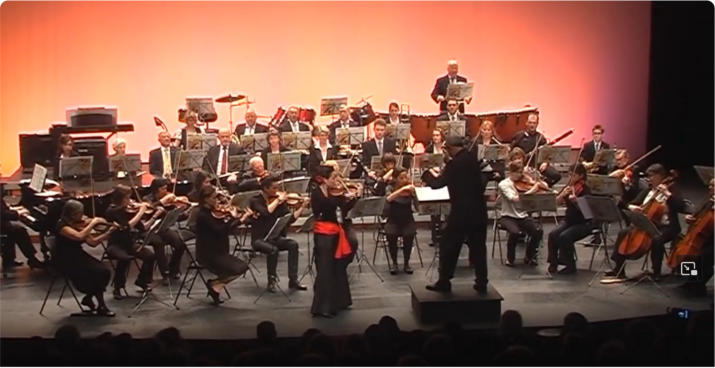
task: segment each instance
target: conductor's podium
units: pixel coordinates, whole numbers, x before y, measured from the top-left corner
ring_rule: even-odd
[[[442,293],[426,290],[424,283],[414,283],[410,285],[411,291],[412,308],[419,320],[423,323],[444,323],[448,322],[473,323],[498,322],[501,314],[501,302],[503,298],[499,292],[489,283],[486,294],[480,294],[469,284],[452,284],[452,293]]]

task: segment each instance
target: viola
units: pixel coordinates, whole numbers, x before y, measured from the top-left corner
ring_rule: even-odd
[[[628,233],[621,241],[618,245],[618,252],[628,259],[637,259],[646,254],[651,249],[652,243],[652,237],[645,231],[632,227]],[[664,189],[672,186],[674,182],[675,173],[665,179],[660,185],[652,189],[653,193],[651,197],[642,206],[642,213],[651,221],[657,223],[662,217],[666,211],[665,201],[669,198],[663,193]]]
[[[130,201],[126,208],[126,212],[129,213],[136,213],[140,210],[141,204],[142,202],[138,202],[131,200]],[[145,214],[153,214],[155,210],[154,206],[151,206],[153,205],[147,203],[147,207],[144,213]]]
[[[701,254],[705,242],[712,236],[714,223],[714,208],[713,210],[714,199],[710,198],[701,208],[695,216],[695,221],[691,224],[682,240],[678,243],[676,247],[671,253],[667,260],[667,265],[673,269],[678,269],[680,262],[693,260]]]

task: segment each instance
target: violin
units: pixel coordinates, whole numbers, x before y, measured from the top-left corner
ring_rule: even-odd
[[[146,202],[137,202],[133,200],[131,200],[125,209],[127,213],[135,213],[139,212],[140,209],[142,204],[146,204],[146,209],[143,214],[153,214],[155,210],[154,206]]]
[[[285,194],[286,199],[284,203],[288,206],[295,208],[301,206],[305,202],[309,201],[309,197],[304,197],[297,193],[293,193],[281,192],[276,192],[276,195],[269,197],[269,200],[272,201],[276,199]]]
[[[242,216],[242,211],[236,207],[229,204],[221,204],[217,203],[211,211],[212,216],[215,218],[224,220],[229,219],[238,219]]]
[[[537,183],[540,189],[535,193],[539,193],[549,191],[549,188],[547,183],[539,178],[540,179],[536,179],[530,175],[525,171],[522,175],[521,179],[513,183],[515,187],[518,192],[523,193],[529,191]]]
[[[341,179],[336,179],[338,185],[333,187],[328,187],[328,191],[329,195],[338,197],[345,195],[349,193],[356,197],[356,198],[361,196],[363,192],[363,188],[362,185],[355,183],[347,183]]]
[[[108,231],[113,230],[120,229],[122,226],[115,222],[109,222],[102,218],[98,218],[101,222],[93,226],[92,231],[94,233],[104,233]],[[84,230],[91,222],[94,219],[84,215],[81,220],[71,225],[75,230],[80,231]]]

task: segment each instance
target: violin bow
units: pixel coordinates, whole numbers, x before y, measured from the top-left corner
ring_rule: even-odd
[[[571,186],[572,186],[573,175],[575,174],[575,170],[577,165],[578,159],[580,157],[584,147],[583,143],[585,139],[582,137],[580,144],[581,147],[576,157],[576,161],[574,163],[572,168],[571,169],[569,179],[569,184],[565,186],[558,192],[557,196],[561,194],[567,188]]]
[[[638,163],[655,152],[662,148],[662,145],[658,145],[658,146],[654,148],[640,157],[639,158],[628,165],[623,169],[624,171],[631,168]]]

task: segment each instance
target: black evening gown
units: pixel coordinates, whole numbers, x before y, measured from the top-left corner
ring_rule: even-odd
[[[230,254],[229,238],[229,234],[232,228],[236,225],[238,220],[233,219],[227,222],[221,219],[215,218],[207,208],[202,207],[198,212],[196,220],[196,245],[197,259],[201,265],[220,278],[242,275],[249,269],[246,263]]]
[[[60,233],[62,228],[69,225],[62,221],[58,224],[55,245],[52,254],[52,261],[62,274],[68,277],[77,290],[85,294],[94,295],[99,293],[103,293],[110,280],[111,274],[110,268],[84,251],[82,248],[83,241],[77,241],[64,236]]]

